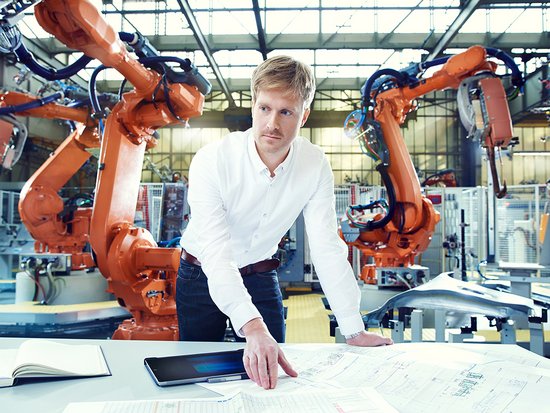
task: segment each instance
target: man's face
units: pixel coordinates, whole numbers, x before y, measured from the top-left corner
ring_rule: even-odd
[[[253,124],[252,123],[253,134],[260,157],[267,154],[286,156],[292,142],[297,135],[300,128],[306,121],[310,111],[309,108],[304,109],[304,104],[302,99],[282,89],[268,89],[258,91],[252,110]]]

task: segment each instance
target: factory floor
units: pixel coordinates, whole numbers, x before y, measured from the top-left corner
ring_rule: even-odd
[[[325,308],[323,301],[323,293],[311,292],[293,293],[288,294],[283,303],[287,310],[287,316],[286,343],[335,343],[335,338],[330,336],[329,317],[330,311]],[[500,336],[494,327],[490,328],[480,325],[474,341],[500,342]],[[12,311],[14,295],[10,290],[5,290],[0,296],[0,304],[9,304],[0,308],[0,313]],[[435,331],[430,328],[423,328],[423,341],[435,341]],[[529,342],[529,330],[517,330],[517,341]],[[391,337],[391,330],[374,328],[369,330],[381,334],[387,337]],[[546,342],[550,342],[550,323],[546,323],[544,333]],[[410,329],[406,327],[403,338],[407,341],[411,339]],[[41,306],[42,311],[50,309]]]
[[[291,295],[284,300],[284,304],[287,308],[287,316],[286,343],[335,343],[335,338],[330,336],[328,312],[325,308],[322,300],[323,294],[309,293],[307,294]],[[472,341],[477,342],[500,342],[500,335],[494,327],[488,328],[482,326],[476,333],[477,338]],[[435,329],[426,327],[423,331],[423,340],[428,341],[435,341]],[[517,330],[517,340],[521,342],[529,342],[529,330]],[[385,329],[371,328],[370,331],[381,334],[387,337],[391,337],[391,330]],[[411,332],[409,327],[404,332],[404,339],[407,341],[411,339]],[[545,328],[544,334],[546,342],[550,342],[550,330]]]
[[[323,303],[321,294],[310,293],[310,294],[289,295],[282,304],[287,307],[286,332],[286,343],[335,343],[335,338],[330,336],[328,312],[325,308]]]

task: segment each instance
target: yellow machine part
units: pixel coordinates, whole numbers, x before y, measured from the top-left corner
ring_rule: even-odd
[[[540,227],[539,236],[540,244],[543,244],[545,239],[546,231],[547,231],[550,217],[550,214],[544,214],[541,216]]]

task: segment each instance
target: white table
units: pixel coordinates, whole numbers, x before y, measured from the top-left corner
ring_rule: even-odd
[[[69,402],[120,400],[165,399],[193,397],[213,397],[218,395],[197,385],[185,385],[161,388],[155,384],[143,364],[143,358],[153,356],[163,356],[242,348],[244,344],[234,343],[207,343],[191,342],[94,340],[51,339],[59,342],[81,344],[100,344],[103,351],[112,375],[104,377],[47,380],[27,382],[10,387],[0,388],[0,409],[1,413],[52,412],[62,412]],[[0,348],[17,348],[24,339],[18,338],[0,338]]]
[[[347,365],[348,358],[340,358],[343,364],[327,365],[323,374],[336,375],[339,382],[345,387],[372,386],[390,403],[400,411],[439,413],[447,403],[449,413],[479,412],[477,404],[491,399],[495,389],[502,391],[504,405],[514,404],[514,411],[550,412],[550,405],[538,401],[542,393],[550,388],[550,361],[515,345],[483,344],[407,343],[385,347],[359,350],[364,356],[353,355],[358,349],[343,345],[331,344],[286,346],[287,357],[302,356],[314,363],[322,362],[327,353],[352,350],[348,355],[354,358],[353,364]],[[156,385],[143,365],[143,358],[150,356],[163,356],[235,349],[244,346],[238,343],[206,343],[142,341],[85,340],[55,340],[59,342],[81,344],[87,343],[100,344],[113,376],[102,377],[35,381],[0,389],[0,413],[25,413],[30,412],[61,413],[69,402],[93,402],[172,399],[215,397],[219,395],[197,385],[184,385],[161,388]],[[25,339],[15,338],[0,338],[0,348],[16,348]],[[466,398],[457,393],[464,385],[474,392]],[[300,377],[307,377],[309,371],[302,366]],[[318,376],[320,370],[315,367],[309,373]],[[279,383],[278,390],[285,391],[284,384]],[[495,412],[510,411],[490,408]],[[243,382],[243,386],[250,386],[249,382]],[[525,383],[518,387],[522,379]]]

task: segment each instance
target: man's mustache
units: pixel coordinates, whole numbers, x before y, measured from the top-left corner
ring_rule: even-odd
[[[261,133],[264,135],[268,135],[276,137],[281,137],[283,136],[282,133],[277,130],[265,130]]]

